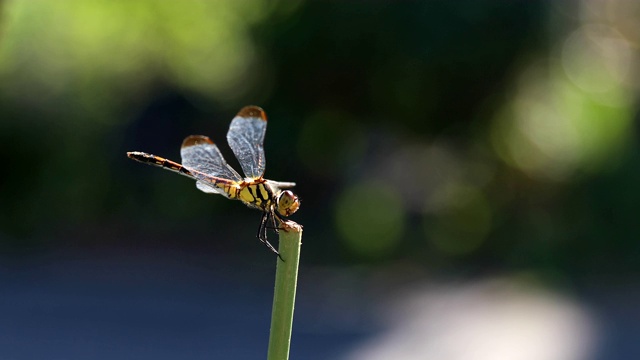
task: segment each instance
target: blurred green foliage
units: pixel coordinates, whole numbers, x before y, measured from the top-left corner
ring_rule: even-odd
[[[6,173],[0,178],[0,242],[5,249],[40,250],[62,246],[167,246],[242,252],[264,251],[253,238],[260,216],[234,202],[200,193],[186,179],[129,162],[123,153],[129,150],[146,151],[177,160],[182,137],[199,133],[212,136],[232,165],[238,165],[224,144],[227,125],[239,107],[253,103],[264,107],[270,119],[266,138],[267,178],[297,182],[303,208],[294,218],[306,227],[303,256],[310,262],[362,262],[411,261],[436,268],[462,264],[472,270],[507,267],[588,273],[638,271],[640,198],[637,141],[638,40],[634,25],[639,19],[620,2],[526,2],[407,2],[343,3],[242,1],[116,2],[103,0],[58,2],[16,0],[0,3],[0,160]]]

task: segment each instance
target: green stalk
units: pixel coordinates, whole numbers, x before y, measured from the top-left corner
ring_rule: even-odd
[[[268,360],[287,360],[289,356],[292,327],[297,281],[301,242],[302,231],[302,227],[294,222],[289,221],[282,224],[279,234],[279,252],[283,261],[276,257],[277,261],[274,296],[268,353]]]

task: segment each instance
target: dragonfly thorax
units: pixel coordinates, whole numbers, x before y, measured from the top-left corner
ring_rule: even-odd
[[[235,193],[231,195],[231,198],[237,198],[249,206],[260,209],[265,211],[271,208],[274,198],[272,189],[267,185],[264,179],[257,179],[250,182],[242,181],[244,182],[239,183]]]

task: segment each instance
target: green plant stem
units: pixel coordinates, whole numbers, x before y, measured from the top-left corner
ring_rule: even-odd
[[[277,257],[274,297],[268,353],[268,360],[287,360],[289,356],[292,327],[297,281],[300,252],[302,232],[302,226],[290,221],[282,224],[282,228],[279,233],[279,252],[284,262]]]

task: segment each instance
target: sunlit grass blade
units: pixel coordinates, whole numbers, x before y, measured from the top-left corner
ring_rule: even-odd
[[[276,275],[270,334],[268,353],[268,360],[287,360],[289,356],[296,291],[300,253],[302,230],[301,226],[293,222],[290,221],[282,223],[282,228],[279,232],[279,251],[281,256],[284,261],[277,259]]]

